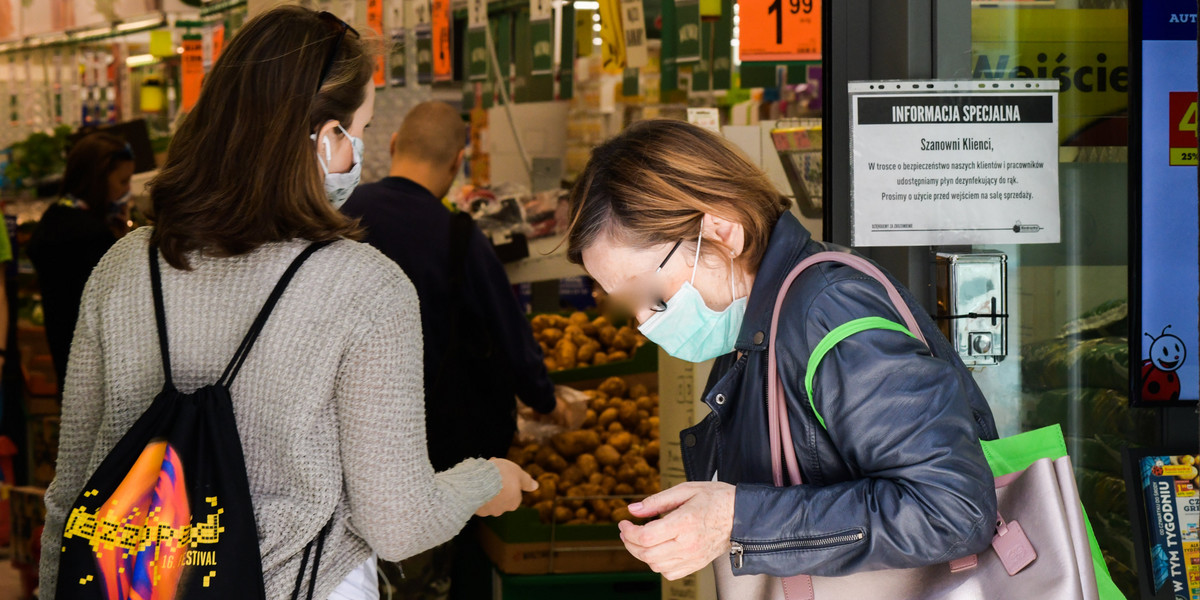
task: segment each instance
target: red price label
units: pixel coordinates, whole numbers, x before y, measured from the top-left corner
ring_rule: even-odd
[[[739,0],[739,52],[742,61],[781,61],[820,60],[821,46],[821,0]]]
[[[367,25],[371,29],[380,37],[382,37],[383,31],[383,11],[382,0],[368,0],[367,5]],[[383,87],[385,84],[385,68],[383,55],[381,53],[375,57],[375,67],[373,73],[373,82],[376,87]]]
[[[1198,92],[1170,92],[1169,97],[1169,114],[1170,132],[1169,137],[1171,166],[1197,166],[1197,110]]]

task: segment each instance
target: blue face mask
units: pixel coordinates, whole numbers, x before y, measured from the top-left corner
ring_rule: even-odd
[[[737,298],[723,311],[715,311],[707,307],[702,297],[693,285],[700,254],[700,241],[698,240],[696,259],[691,281],[685,282],[679,291],[666,302],[666,309],[655,314],[639,326],[641,333],[673,357],[695,363],[703,362],[726,354],[732,351],[741,327],[747,304],[747,297]],[[731,296],[735,295],[733,286],[731,258]]]

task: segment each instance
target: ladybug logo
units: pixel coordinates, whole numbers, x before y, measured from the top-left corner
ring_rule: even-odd
[[[1180,338],[1166,332],[1172,326],[1168,325],[1162,331],[1161,335],[1156,337],[1148,333],[1144,334],[1151,339],[1148,359],[1144,360],[1142,367],[1142,398],[1146,401],[1178,401],[1181,387],[1176,371],[1183,365],[1187,354],[1185,345]]]

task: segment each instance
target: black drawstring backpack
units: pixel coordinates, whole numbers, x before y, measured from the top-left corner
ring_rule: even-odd
[[[162,391],[91,476],[67,517],[61,549],[45,549],[62,552],[56,590],[60,598],[107,600],[265,599],[261,557],[244,458],[229,389],[280,298],[303,262],[329,242],[311,244],[292,262],[272,291],[219,381],[187,394],[175,389],[172,377],[157,247],[150,245],[149,254],[155,314],[165,381]],[[326,524],[316,539],[306,546],[292,598],[298,600],[312,549],[317,547],[306,596],[312,600],[322,547],[330,526]]]

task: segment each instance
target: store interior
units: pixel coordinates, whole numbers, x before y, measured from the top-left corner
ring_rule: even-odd
[[[587,415],[579,431],[546,431],[525,420],[508,456],[543,484],[516,513],[484,521],[472,588],[479,598],[536,599],[709,600],[715,598],[711,572],[668,582],[624,551],[615,523],[630,518],[626,504],[685,481],[678,434],[709,411],[699,398],[711,365],[680,362],[648,341],[583,270],[566,259],[567,195],[596,145],[642,119],[684,119],[722,134],[768,175],[814,238],[843,245],[852,243],[850,82],[896,80],[987,82],[1041,78],[1065,82],[1057,92],[1057,199],[1061,226],[1055,242],[1030,244],[917,244],[856,248],[903,280],[933,314],[949,314],[944,255],[1002,254],[1004,318],[990,319],[999,351],[968,365],[992,407],[1002,437],[1056,423],[1063,429],[1081,497],[1113,581],[1127,598],[1155,598],[1140,564],[1142,517],[1131,506],[1127,448],[1196,448],[1196,403],[1149,406],[1138,402],[1135,378],[1144,358],[1129,356],[1139,313],[1130,289],[1142,265],[1132,263],[1131,189],[1141,185],[1131,130],[1132,25],[1142,3],[1125,0],[854,0],[850,1],[640,0],[641,18],[629,23],[626,0],[494,0],[472,8],[467,0],[312,0],[305,4],[331,12],[387,46],[376,77],[375,117],[366,136],[362,181],[377,181],[389,173],[389,137],[416,104],[435,99],[456,106],[469,126],[465,167],[445,201],[448,210],[468,212],[492,243],[527,314],[554,383],[575,389]],[[201,91],[205,74],[247,18],[274,3],[263,0],[0,0],[0,90],[6,126],[0,129],[0,197],[15,253],[7,277],[10,317],[0,425],[0,541],[19,581],[14,597],[33,597],[44,488],[53,480],[61,398],[45,335],[37,274],[21,249],[46,208],[57,201],[66,148],[79,128],[99,128],[124,136],[137,158],[131,226],[152,224],[147,186],[162,163],[175,126]],[[433,46],[449,34],[450,61],[435,60]],[[1180,89],[1196,89],[1194,68]],[[947,320],[947,336],[961,335]]]

